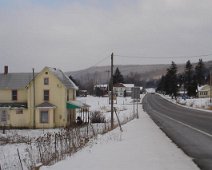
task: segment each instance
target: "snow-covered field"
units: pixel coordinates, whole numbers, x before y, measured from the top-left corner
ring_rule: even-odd
[[[108,133],[103,135],[99,135],[96,139],[91,140],[86,147],[79,151],[71,157],[69,157],[62,161],[57,163],[52,166],[41,167],[42,170],[66,170],[70,169],[77,170],[124,170],[128,170],[130,169],[139,170],[143,169],[146,170],[196,170],[200,169],[192,162],[192,159],[187,156],[168,139],[166,135],[162,132],[142,109],[142,105],[139,105],[139,119],[135,119],[128,123],[123,126],[123,133],[118,128]],[[97,102],[88,98],[86,100],[87,104],[91,104],[91,101],[98,104],[95,104],[96,108],[105,106],[99,97]],[[128,102],[124,103],[126,99],[123,98],[121,102],[125,104],[122,106],[127,108],[129,114],[129,110],[132,110],[132,106]]]

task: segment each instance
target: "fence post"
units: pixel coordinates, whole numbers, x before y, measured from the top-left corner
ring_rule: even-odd
[[[56,144],[57,146],[57,140],[56,142],[57,138],[57,133],[55,133],[55,160],[57,160],[57,149]]]
[[[17,151],[19,159],[21,165],[21,169],[23,170],[23,167],[22,162],[20,156],[20,154],[18,149],[17,147]]]
[[[38,145],[39,149],[38,147],[39,151],[40,158],[42,163],[44,163],[42,156],[41,149],[41,144],[39,142]]]
[[[6,134],[6,127],[4,123],[3,128],[3,134]]]
[[[117,114],[117,111],[115,107],[114,108],[115,112],[118,122],[120,129],[121,132],[123,132],[123,130],[121,126],[121,124],[119,118]]]

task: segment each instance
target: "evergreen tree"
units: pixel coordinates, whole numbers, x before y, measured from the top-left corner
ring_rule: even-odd
[[[195,69],[196,80],[198,85],[200,86],[205,84],[206,82],[205,78],[206,74],[206,70],[204,62],[203,63],[202,59],[199,59],[199,61],[196,66]]]
[[[165,91],[165,85],[166,77],[163,75],[160,80],[157,87],[156,91],[163,93],[165,93],[166,89]]]
[[[179,84],[179,87],[185,86],[184,85],[185,82],[184,73],[181,74],[178,74],[178,80],[177,80]]]
[[[113,84],[120,83],[124,83],[124,79],[123,76],[119,70],[118,67],[117,67],[113,76]]]
[[[178,90],[178,88],[177,83],[178,85],[177,78],[177,66],[172,60],[172,64],[171,65],[167,70],[165,85],[166,94],[172,95],[171,96],[176,98]]]
[[[185,80],[184,86],[187,91],[187,95],[190,96],[191,96],[195,95],[195,91],[196,91],[195,87],[193,87],[194,83],[193,82],[193,75],[194,77],[193,71],[193,67],[191,63],[190,64],[190,60],[189,59],[186,63],[184,76]]]

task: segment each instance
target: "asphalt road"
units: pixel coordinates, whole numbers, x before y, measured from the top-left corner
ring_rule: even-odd
[[[156,94],[147,94],[143,99],[143,108],[151,117],[161,129],[165,132],[168,137],[189,156],[190,156],[197,165],[203,170],[212,170],[212,112],[208,112],[191,109],[180,106],[172,103],[163,98]]]

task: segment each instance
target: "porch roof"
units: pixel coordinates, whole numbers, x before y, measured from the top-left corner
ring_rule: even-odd
[[[67,109],[76,109],[79,108],[77,109],[82,108],[86,108],[90,107],[90,106],[86,104],[81,102],[81,101],[76,100],[74,101],[68,101],[66,104]]]
[[[56,106],[48,102],[44,102],[36,106],[38,108],[56,108]]]
[[[27,108],[27,103],[0,103],[0,109],[2,107],[7,108],[5,107],[12,108]]]

